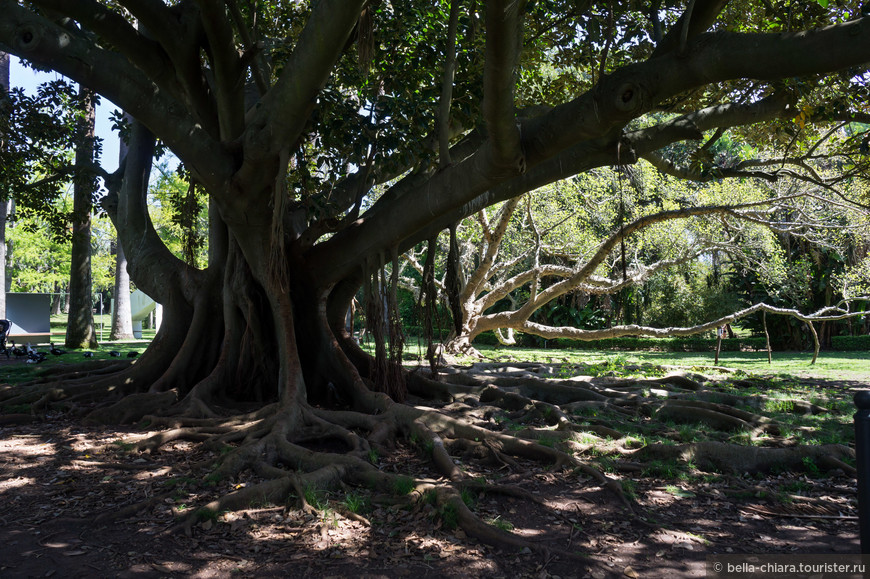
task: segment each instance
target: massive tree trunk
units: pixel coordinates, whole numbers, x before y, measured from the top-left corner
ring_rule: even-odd
[[[82,107],[82,116],[77,123],[77,146],[75,156],[77,171],[74,181],[73,194],[72,243],[69,292],[70,299],[65,346],[69,348],[95,348],[97,344],[93,314],[91,259],[91,234],[92,198],[95,188],[94,176],[90,169],[94,162],[95,132],[95,93],[81,85],[79,96]]]

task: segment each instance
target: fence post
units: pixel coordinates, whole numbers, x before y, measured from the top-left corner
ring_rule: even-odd
[[[858,409],[854,416],[855,430],[855,442],[857,469],[858,514],[861,549],[861,554],[870,554],[870,485],[870,444],[870,391],[862,390],[855,394],[854,401]]]

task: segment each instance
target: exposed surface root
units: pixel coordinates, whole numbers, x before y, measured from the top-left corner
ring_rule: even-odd
[[[677,459],[694,463],[703,468],[722,472],[740,474],[745,473],[768,472],[773,469],[804,471],[814,468],[827,470],[840,469],[854,477],[856,470],[843,461],[854,458],[854,450],[842,445],[800,446],[789,448],[769,448],[753,446],[743,446],[713,441],[706,441],[691,444],[675,446],[655,445],[644,447],[631,455],[634,459],[655,460],[668,460]]]
[[[271,403],[246,413],[233,413],[215,404],[205,390],[194,388],[180,400],[176,390],[132,394],[88,414],[91,421],[142,422],[158,432],[129,442],[134,452],[156,453],[168,445],[194,443],[211,450],[214,456],[191,467],[202,484],[238,480],[233,490],[183,513],[177,528],[189,532],[229,511],[243,511],[253,504],[292,505],[310,514],[322,510],[317,494],[355,488],[418,509],[427,504],[445,522],[486,543],[509,549],[529,549],[549,555],[528,538],[486,522],[474,511],[467,495],[500,495],[544,509],[542,501],[511,482],[529,475],[530,469],[571,473],[577,485],[594,485],[607,489],[633,519],[637,509],[621,473],[641,474],[652,468],[697,469],[736,474],[781,470],[836,470],[852,475],[854,451],[842,445],[813,446],[786,441],[785,432],[810,432],[810,426],[786,425],[765,410],[775,403],[809,417],[824,416],[827,409],[819,405],[757,395],[748,398],[722,390],[721,384],[697,375],[675,374],[647,379],[581,376],[569,379],[542,364],[518,364],[507,367],[480,363],[462,372],[446,371],[438,382],[419,369],[410,378],[412,399],[405,404],[392,403],[381,394],[367,392],[361,379],[354,394],[355,408],[321,408],[303,404]],[[82,383],[68,388],[42,384],[0,392],[7,401],[31,400],[33,413],[7,415],[4,421],[33,420],[40,410],[82,393]],[[427,474],[408,477],[397,463],[389,471],[382,461],[402,450],[419,454]],[[104,519],[154,507],[164,495],[155,496],[105,515]],[[368,524],[367,518],[344,507],[343,515]],[[772,446],[744,446],[733,442],[740,437],[745,442]],[[712,440],[690,440],[702,432]],[[678,445],[666,444],[665,439],[685,442]]]

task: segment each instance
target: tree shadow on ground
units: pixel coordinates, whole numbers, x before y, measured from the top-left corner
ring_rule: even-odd
[[[859,553],[856,521],[824,513],[854,514],[854,480],[844,476],[815,478],[791,473],[754,477],[739,494],[732,479],[713,476],[682,481],[677,477],[640,476],[631,491],[631,510],[593,480],[520,460],[514,468],[487,473],[526,492],[533,499],[481,491],[463,498],[480,518],[524,537],[541,549],[498,549],[476,542],[453,524],[447,513],[439,512],[422,497],[409,503],[385,489],[312,490],[308,500],[319,510],[306,514],[291,500],[286,505],[252,504],[249,509],[198,522],[189,536],[173,530],[179,516],[231,488],[254,483],[254,478],[210,483],[196,477],[191,467],[207,459],[209,452],[181,440],[153,454],[130,453],[129,441],[148,434],[131,429],[84,428],[65,418],[57,417],[40,422],[0,429],[3,460],[0,466],[0,575],[27,577],[59,573],[65,577],[232,576],[511,577],[634,576],[703,576],[706,555],[717,553]],[[408,473],[421,479],[437,476],[419,447],[401,444],[380,468]],[[150,508],[103,523],[94,523],[94,516],[152,499]],[[820,499],[807,504],[782,500],[783,487]],[[358,519],[348,513],[352,495],[358,497]]]

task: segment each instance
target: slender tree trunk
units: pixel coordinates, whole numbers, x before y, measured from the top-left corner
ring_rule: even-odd
[[[91,166],[94,157],[95,105],[93,92],[84,87],[79,87],[84,108],[82,117],[79,121],[77,128],[79,141],[76,150],[75,161],[78,169],[73,191],[72,243],[71,269],[69,290],[70,296],[70,305],[65,346],[69,348],[96,348],[97,344],[94,326],[92,294],[91,253],[91,227],[92,197],[94,190],[94,178],[83,168]]]
[[[112,324],[110,340],[125,340],[134,338],[133,332],[130,293],[130,281],[127,269],[127,261],[120,241],[117,245],[116,260],[116,271],[114,291],[114,308],[112,314]]]
[[[125,253],[119,237],[117,244],[115,269],[114,302],[110,340],[134,339],[133,331],[130,297],[130,281]],[[120,138],[119,149],[119,162],[123,162],[128,153],[126,143]]]
[[[64,295],[62,291],[62,288],[59,282],[55,281],[53,285],[53,294],[51,302],[51,315],[60,315],[62,310],[61,305],[64,298]]]

